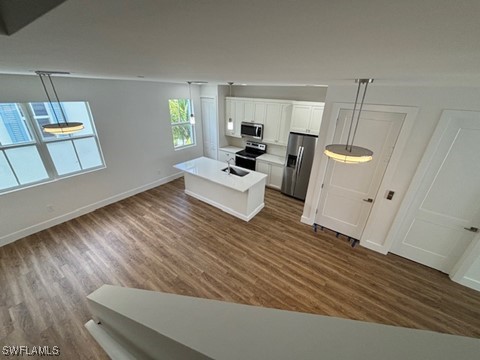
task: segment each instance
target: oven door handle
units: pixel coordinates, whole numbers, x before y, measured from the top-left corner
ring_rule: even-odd
[[[236,157],[239,157],[243,159],[255,161],[255,158],[245,157],[246,156],[236,154]]]

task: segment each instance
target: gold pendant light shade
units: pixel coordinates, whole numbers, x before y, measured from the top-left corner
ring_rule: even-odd
[[[62,105],[59,99],[56,89],[52,80],[51,75],[56,74],[69,74],[68,72],[48,71],[36,71],[35,73],[39,76],[50,106],[52,112],[54,116],[56,123],[46,124],[42,126],[44,132],[47,133],[57,135],[65,135],[74,133],[82,130],[84,127],[83,123],[79,122],[68,122],[67,117],[65,113]],[[60,113],[58,114],[54,107],[52,101],[52,97],[58,105]],[[50,94],[47,88],[47,83],[44,78],[48,79],[50,86],[52,94]],[[61,122],[59,118],[59,115],[62,115],[63,121]]]
[[[44,125],[43,128],[43,132],[58,135],[64,135],[74,133],[80,131],[84,129],[84,127],[83,123],[77,122],[68,122],[70,123],[48,124]]]
[[[330,158],[336,161],[348,164],[364,163],[372,160],[373,156],[373,152],[371,150],[361,147],[357,146],[347,147],[343,144],[334,144],[326,146],[324,153]]]
[[[357,164],[369,162],[373,159],[373,153],[371,150],[361,147],[353,145],[359,122],[367,90],[368,84],[374,81],[372,79],[357,79],[358,87],[354,106],[353,110],[348,134],[346,144],[333,144],[325,146],[324,154],[333,160],[347,164]],[[362,98],[356,118],[355,126],[353,126],[359,96],[362,84],[364,85],[364,89]]]

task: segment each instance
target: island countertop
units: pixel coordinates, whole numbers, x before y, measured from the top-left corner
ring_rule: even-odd
[[[245,192],[260,181],[266,178],[268,175],[247,169],[239,168],[250,173],[242,177],[232,174],[228,174],[221,170],[227,167],[227,163],[204,157],[200,157],[195,159],[174,165],[175,168],[185,172],[205,179],[224,186],[241,192]]]

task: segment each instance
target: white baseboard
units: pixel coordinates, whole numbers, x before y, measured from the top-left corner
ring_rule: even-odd
[[[313,225],[314,222],[313,219],[310,218],[303,215],[301,217],[301,222],[308,225]]]
[[[91,212],[97,209],[119,201],[137,194],[167,183],[175,179],[182,177],[183,173],[179,172],[155,181],[137,188],[132,189],[127,191],[85,206],[70,212],[47,220],[30,226],[28,227],[0,237],[0,247],[8,244],[25,237],[46,229],[83,215]]]
[[[465,286],[471,288],[475,290],[480,291],[480,282],[475,279],[465,277],[457,281],[453,279],[451,280]]]
[[[186,194],[204,202],[213,206],[229,214],[247,222],[249,221],[264,208],[264,203],[260,204],[253,212],[247,215],[238,212],[221,204],[216,202],[201,195],[195,193],[186,189],[185,190]]]
[[[119,342],[112,338],[110,334],[103,329],[101,325],[96,324],[93,320],[90,320],[84,325],[92,336],[103,349],[111,359],[118,360],[133,360],[137,358],[125,349]]]
[[[385,247],[385,246],[377,244],[367,240],[365,241],[360,240],[360,244],[361,246],[369,249],[382,254],[385,255],[388,253],[388,252]]]

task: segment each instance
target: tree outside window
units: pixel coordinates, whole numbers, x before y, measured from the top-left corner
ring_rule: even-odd
[[[172,128],[173,142],[174,148],[177,149],[188,146],[195,145],[195,134],[194,125],[190,124],[189,118],[189,114],[192,113],[191,105],[189,99],[170,99],[169,102],[170,119]]]

